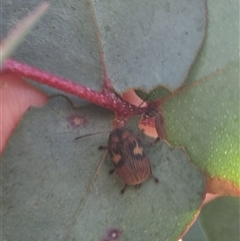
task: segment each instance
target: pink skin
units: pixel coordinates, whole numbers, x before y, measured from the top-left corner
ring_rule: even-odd
[[[46,96],[40,91],[26,83],[20,76],[9,73],[1,73],[0,78],[0,131],[1,135],[0,142],[0,154],[6,145],[9,138],[14,129],[15,128],[25,112],[28,108],[32,106],[36,107],[41,106],[45,104],[47,100],[47,96]]]

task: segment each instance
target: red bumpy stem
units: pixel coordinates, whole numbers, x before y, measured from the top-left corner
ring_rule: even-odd
[[[17,74],[22,77],[28,78],[38,82],[52,87],[74,95],[92,103],[98,105],[116,112],[117,114],[123,118],[141,114],[146,110],[146,107],[138,107],[131,104],[125,101],[118,95],[113,91],[105,89],[101,92],[95,91],[89,88],[73,82],[69,80],[56,76],[33,67],[19,62],[11,59],[7,59],[4,63],[2,71],[10,71],[13,73]]]

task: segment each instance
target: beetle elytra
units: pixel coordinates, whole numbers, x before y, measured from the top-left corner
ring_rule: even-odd
[[[128,185],[133,185],[139,187],[142,182],[146,181],[150,177],[154,178],[155,182],[158,182],[158,179],[153,175],[152,168],[151,164],[146,154],[143,146],[141,141],[134,132],[130,129],[123,127],[121,128],[117,128],[112,131],[109,136],[108,142],[107,149],[110,155],[111,160],[114,165],[114,169],[110,170],[110,174],[114,173],[114,171],[125,184],[124,188],[120,191],[123,193]]]

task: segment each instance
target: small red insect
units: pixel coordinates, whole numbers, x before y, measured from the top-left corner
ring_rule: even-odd
[[[156,183],[159,180],[153,175],[152,168],[151,164],[145,152],[141,141],[133,131],[127,128],[123,127],[124,128],[117,128],[112,131],[109,136],[108,144],[107,148],[115,168],[110,171],[110,174],[114,173],[114,171],[125,184],[124,188],[120,192],[123,193],[128,185],[135,185],[136,187],[140,187],[140,184],[147,180],[149,177],[153,177]],[[100,149],[104,149],[101,146]]]

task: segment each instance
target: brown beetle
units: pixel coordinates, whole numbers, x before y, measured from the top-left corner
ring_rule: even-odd
[[[124,128],[117,128],[112,131],[109,136],[108,144],[107,148],[110,155],[111,159],[114,164],[114,169],[111,170],[110,173],[116,172],[119,177],[125,184],[124,188],[120,191],[123,193],[128,185],[134,185],[138,187],[145,181],[150,177],[154,178],[155,182],[158,182],[158,179],[153,175],[152,170],[151,164],[145,152],[141,141],[133,131],[127,128],[123,127]]]

